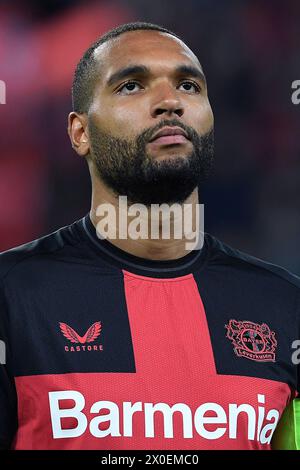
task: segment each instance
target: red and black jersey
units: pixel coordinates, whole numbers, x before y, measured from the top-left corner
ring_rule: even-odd
[[[2,448],[27,449],[269,449],[272,445],[272,437],[281,415],[300,389],[299,366],[292,359],[292,344],[299,336],[300,313],[299,308],[300,279],[285,270],[230,248],[206,233],[203,248],[177,260],[153,261],[134,256],[98,238],[88,214],[81,219],[42,238],[0,254],[0,337],[6,344],[6,364],[1,366],[0,387],[0,443]]]

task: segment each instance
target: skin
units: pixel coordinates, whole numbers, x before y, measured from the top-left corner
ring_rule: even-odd
[[[155,31],[142,31],[128,32],[99,46],[95,52],[97,60],[101,61],[101,73],[95,87],[92,101],[87,114],[78,114],[74,112],[69,113],[68,130],[73,149],[88,162],[92,185],[92,195],[90,217],[95,227],[99,220],[96,215],[96,209],[99,204],[112,203],[118,211],[118,199],[97,174],[93,160],[90,155],[90,146],[88,121],[90,117],[99,128],[119,138],[134,139],[147,128],[155,127],[161,120],[174,118],[191,127],[201,136],[213,128],[213,114],[208,98],[206,81],[186,74],[178,76],[175,70],[179,65],[193,66],[203,74],[199,61],[192,51],[180,40],[168,34]],[[125,240],[117,238],[109,241],[125,251],[139,257],[156,260],[176,259],[186,255],[185,239],[133,240],[129,238]],[[189,153],[193,144],[189,141],[182,144],[168,146],[156,145],[152,143],[147,143],[147,150],[153,159],[165,159]],[[134,63],[148,67],[151,73],[145,76],[130,75],[109,86],[107,81],[118,70]],[[198,188],[195,189],[184,203],[193,204],[193,214],[195,214],[195,206],[198,202]],[[123,86],[127,80],[137,81],[137,85]],[[199,92],[192,82],[200,87]]]

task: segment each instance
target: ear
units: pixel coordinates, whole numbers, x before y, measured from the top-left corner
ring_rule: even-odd
[[[89,139],[87,133],[87,116],[84,114],[79,114],[75,112],[71,112],[68,117],[68,132],[71,142],[73,148],[80,156],[85,157],[89,152],[90,147],[89,146]]]

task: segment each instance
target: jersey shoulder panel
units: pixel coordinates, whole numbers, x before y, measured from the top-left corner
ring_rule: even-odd
[[[285,281],[296,288],[300,289],[300,277],[294,274],[287,269],[278,265],[266,261],[234,248],[221,241],[212,235],[210,234],[206,234],[211,248],[211,254],[210,259],[211,263],[218,264],[224,262],[229,266],[250,271],[256,271],[256,274],[268,275],[277,278],[278,281]]]
[[[67,246],[71,247],[78,244],[81,241],[75,237],[72,229],[72,225],[68,225],[58,229],[55,231],[29,242],[23,244],[0,253],[0,280],[4,281],[5,279],[15,268],[24,263],[29,263],[34,260],[40,259],[46,256],[53,256],[58,252]]]

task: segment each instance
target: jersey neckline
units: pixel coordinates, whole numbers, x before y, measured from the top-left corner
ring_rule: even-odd
[[[110,263],[120,268],[139,274],[155,276],[156,273],[164,277],[173,277],[185,275],[203,267],[207,258],[208,250],[208,243],[206,234],[205,233],[203,246],[201,250],[194,250],[181,258],[170,260],[152,260],[136,256],[125,251],[117,247],[107,240],[99,238],[88,212],[84,217],[75,223],[75,225],[80,234],[88,243],[95,253],[103,258]]]

